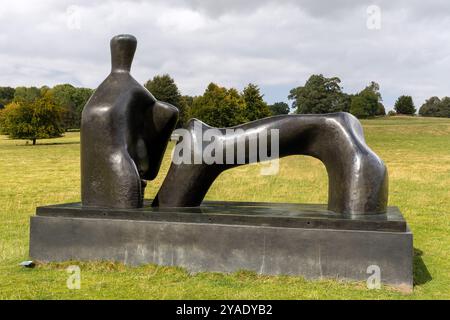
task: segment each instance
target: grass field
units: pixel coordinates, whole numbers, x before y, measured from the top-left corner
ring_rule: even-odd
[[[25,141],[12,140],[0,135],[0,299],[200,299],[386,299],[450,299],[450,119],[391,117],[363,121],[368,144],[387,163],[390,180],[390,204],[400,207],[414,234],[415,257],[414,262],[414,294],[406,294],[387,287],[377,290],[367,290],[365,283],[351,283],[329,280],[307,281],[299,277],[277,276],[260,276],[254,273],[242,271],[233,274],[203,273],[191,275],[181,268],[149,266],[133,267],[110,263],[75,263],[81,267],[81,290],[68,290],[66,284],[67,276],[66,267],[72,263],[39,265],[33,269],[19,268],[18,263],[28,258],[29,217],[34,214],[35,206],[79,201],[79,133],[67,133],[65,137],[51,140],[40,140],[36,146],[25,145]],[[221,175],[207,195],[207,199],[222,200],[272,201],[319,203],[327,202],[327,178],[325,169],[319,161],[309,157],[293,156],[282,159],[279,174],[274,176],[259,176],[260,168],[256,165],[239,167]],[[154,196],[168,168],[170,155],[168,151],[158,179],[149,184],[146,197],[150,198]]]

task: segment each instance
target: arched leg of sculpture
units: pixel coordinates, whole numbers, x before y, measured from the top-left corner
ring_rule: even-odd
[[[365,143],[362,127],[357,119],[348,113],[340,112],[326,115],[290,115],[270,117],[231,128],[242,129],[245,131],[226,135],[226,128],[217,129],[223,136],[224,140],[236,144],[237,139],[245,137],[246,149],[246,163],[249,162],[248,144],[250,139],[255,139],[255,132],[266,131],[269,138],[272,129],[277,129],[279,134],[279,157],[291,155],[308,155],[319,159],[324,163],[329,177],[329,195],[328,206],[329,210],[339,213],[350,214],[362,214],[381,213],[385,212],[387,203],[388,179],[386,167],[383,162]],[[188,207],[200,205],[209,188],[220,173],[230,168],[238,166],[235,152],[234,164],[216,164],[208,165],[203,160],[201,164],[172,163],[168,173],[154,201],[153,206],[166,207]],[[198,148],[194,148],[194,141],[203,141],[201,137],[195,128],[201,126],[203,132],[211,127],[198,120],[194,119],[187,125],[192,141],[191,155],[199,157],[204,150],[205,142]],[[224,144],[224,156],[226,152]]]

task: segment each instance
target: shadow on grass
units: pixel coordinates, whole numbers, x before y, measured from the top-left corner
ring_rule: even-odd
[[[422,258],[423,253],[420,249],[414,248],[413,269],[414,286],[415,285],[421,285],[426,283],[432,280],[431,274],[429,272]]]
[[[80,144],[80,141],[75,141],[71,142],[60,142],[42,143],[36,143],[34,146],[32,143],[20,144],[16,144],[16,146],[25,147],[36,147],[43,146],[60,145],[67,145]]]

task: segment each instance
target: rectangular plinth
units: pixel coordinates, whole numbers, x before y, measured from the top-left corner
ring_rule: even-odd
[[[413,250],[412,235],[397,208],[390,208],[387,215],[363,217],[346,217],[334,214],[317,205],[220,202],[206,202],[201,208],[167,209],[146,208],[131,210],[122,210],[83,208],[78,204],[58,205],[38,208],[37,215],[31,218],[30,245],[30,257],[40,261],[58,261],[73,260],[96,261],[104,260],[121,262],[133,265],[151,263],[186,267],[191,272],[208,271],[231,272],[243,269],[255,271],[262,274],[272,274],[302,275],[307,278],[334,278],[356,280],[365,280],[369,277],[368,268],[373,265],[380,270],[381,282],[412,289],[412,258]]]
[[[48,216],[121,219],[169,222],[203,223],[278,227],[334,229],[345,230],[390,231],[403,232],[407,231],[406,222],[397,207],[388,207],[386,214],[379,214],[354,216],[337,214],[326,209],[326,205],[316,204],[249,202],[214,201],[204,201],[200,207],[175,208],[158,208],[151,207],[151,201],[146,201],[144,207],[139,209],[107,209],[82,207],[80,203],[72,203],[38,207],[36,213],[40,216]]]

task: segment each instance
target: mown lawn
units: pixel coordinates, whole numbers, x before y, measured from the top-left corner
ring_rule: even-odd
[[[307,281],[299,277],[277,276],[260,276],[254,273],[242,271],[233,274],[203,273],[192,275],[180,268],[151,266],[131,267],[113,263],[72,263],[39,265],[33,269],[27,269],[17,265],[28,258],[29,217],[34,214],[35,206],[79,201],[79,133],[68,133],[62,138],[38,141],[36,146],[27,145],[25,141],[12,140],[0,135],[0,299],[246,299],[423,299],[450,298],[450,119],[392,117],[363,121],[368,144],[388,165],[390,180],[390,204],[400,207],[414,234],[415,259],[414,264],[415,285],[413,294],[406,294],[387,287],[377,290],[367,290],[365,283],[349,283],[330,280]],[[207,199],[222,200],[270,201],[325,203],[327,199],[327,177],[323,164],[309,157],[293,156],[281,160],[279,175],[259,176],[259,165],[244,166],[225,172],[216,182],[208,194]],[[66,266],[76,264],[81,267],[81,290],[69,290],[66,285],[67,275]],[[170,157],[169,151],[158,179],[149,184],[146,197],[153,198],[168,168]]]

